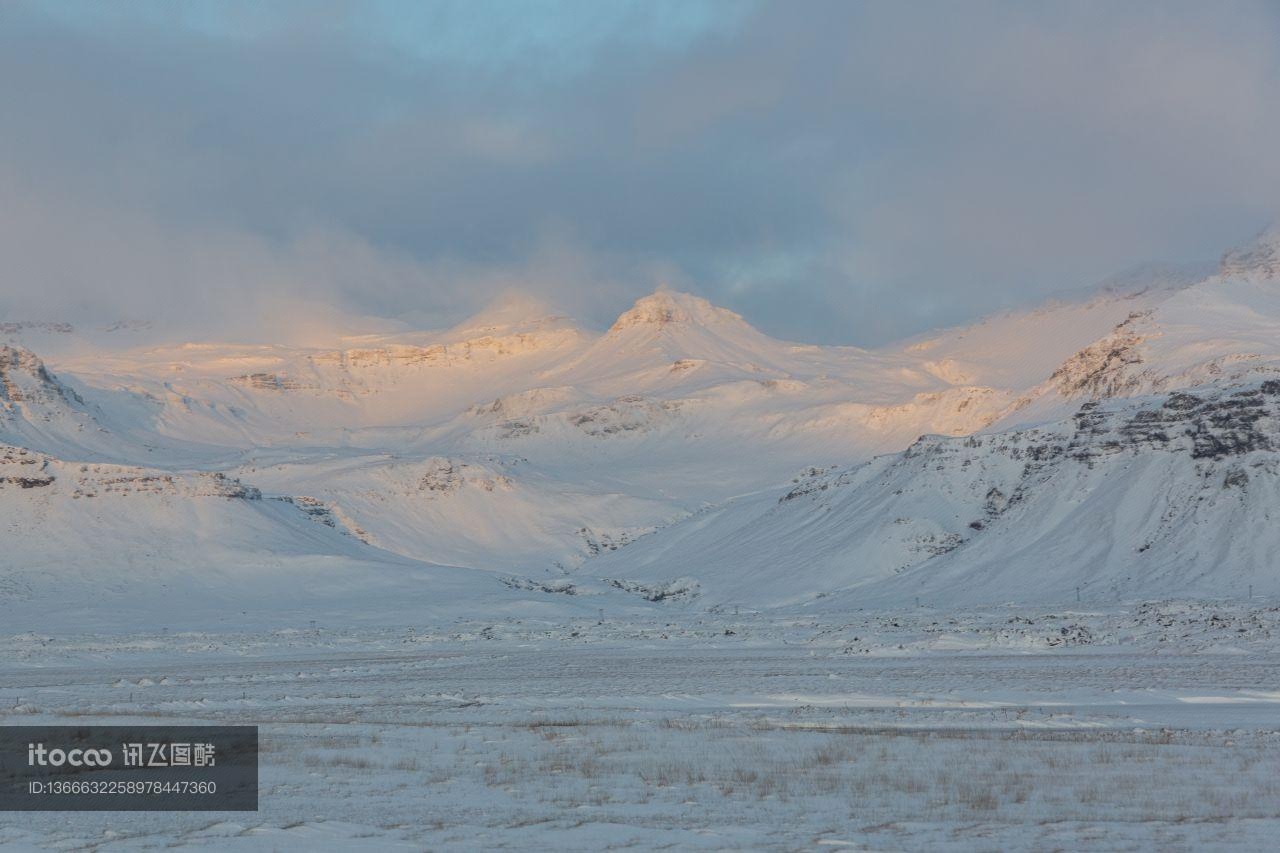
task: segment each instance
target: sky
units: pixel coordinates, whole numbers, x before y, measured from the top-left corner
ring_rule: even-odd
[[[708,297],[781,339],[872,346],[1076,289],[1146,261],[1211,260],[1274,220],[1280,201],[1280,4],[1273,2],[908,2],[701,0],[350,0],[43,2],[6,0],[0,17],[0,320],[159,320],[183,334],[231,338],[369,315],[431,328],[456,320],[515,289],[600,327],[661,283]]]

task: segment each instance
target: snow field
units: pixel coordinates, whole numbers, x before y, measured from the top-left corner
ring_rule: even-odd
[[[126,850],[566,849],[805,849],[840,845],[864,849],[1265,849],[1280,827],[1280,652],[1273,637],[1278,612],[1269,604],[1165,602],[1092,612],[1049,612],[1012,608],[972,611],[845,614],[844,618],[763,615],[557,622],[514,620],[373,628],[291,628],[240,634],[14,636],[0,639],[0,721],[7,723],[218,722],[258,724],[263,734],[261,812],[218,814],[30,814],[0,816],[0,848]],[[1049,643],[1067,623],[1071,642]]]

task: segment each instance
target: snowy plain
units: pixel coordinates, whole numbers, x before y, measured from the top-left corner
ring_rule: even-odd
[[[0,724],[204,722],[257,724],[262,731],[261,810],[255,813],[36,813],[0,816],[2,849],[125,850],[823,849],[1088,850],[1267,849],[1280,830],[1280,605],[1261,601],[1170,601],[1130,606],[870,611],[839,614],[672,612],[632,618],[458,620],[447,624],[350,628],[327,623],[257,631],[55,635],[27,632],[0,639]]]

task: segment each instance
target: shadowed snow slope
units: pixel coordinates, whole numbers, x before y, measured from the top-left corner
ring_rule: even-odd
[[[0,608],[23,614],[22,625],[125,630],[143,624],[187,628],[274,623],[301,624],[319,616],[345,624],[449,619],[460,611],[563,615],[575,611],[574,602],[564,596],[532,602],[485,574],[401,557],[366,544],[361,533],[316,500],[268,495],[222,473],[165,471],[132,466],[68,463],[21,448],[0,446],[0,538],[4,542],[0,578]]]

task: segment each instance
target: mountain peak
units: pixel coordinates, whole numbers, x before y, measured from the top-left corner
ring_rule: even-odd
[[[653,293],[638,300],[614,322],[610,332],[635,327],[662,327],[673,324],[707,325],[726,322],[745,325],[743,318],[730,310],[719,307],[701,297],[660,287]]]
[[[1223,255],[1220,270],[1221,274],[1225,277],[1268,279],[1280,278],[1280,218],[1260,233],[1249,243],[1230,250]]]

